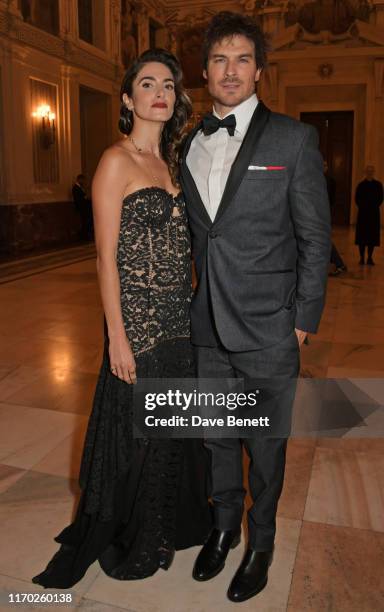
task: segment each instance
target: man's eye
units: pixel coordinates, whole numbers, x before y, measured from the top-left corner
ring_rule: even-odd
[[[241,58],[240,61],[244,63],[248,63],[249,62],[248,58]]]
[[[148,88],[152,86],[153,85],[149,82],[145,82],[144,84],[143,82],[143,87],[146,88]]]

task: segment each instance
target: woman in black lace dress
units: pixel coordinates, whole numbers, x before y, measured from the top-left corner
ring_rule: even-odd
[[[93,198],[99,283],[105,315],[105,350],[84,446],[80,475],[82,493],[74,522],[55,538],[62,545],[44,571],[32,580],[46,587],[69,588],[82,578],[89,566],[97,559],[106,574],[121,580],[144,578],[170,566],[175,550],[201,544],[210,530],[210,516],[205,487],[205,454],[200,440],[186,439],[133,439],[132,386],[138,377],[194,377],[192,350],[189,339],[189,306],[191,295],[190,245],[184,203],[177,184],[177,148],[192,107],[182,88],[180,67],[175,57],[163,50],[146,51],[126,73],[121,90],[121,114],[119,128],[127,136],[105,151],[101,159],[93,181]]]

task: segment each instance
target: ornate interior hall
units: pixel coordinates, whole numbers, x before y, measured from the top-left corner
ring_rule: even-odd
[[[29,581],[58,547],[53,538],[70,519],[79,490],[77,483],[80,455],[101,357],[102,345],[102,312],[98,292],[94,258],[86,251],[82,256],[91,258],[73,263],[46,258],[44,267],[20,271],[20,278],[1,284],[0,353],[0,535],[3,553],[0,559],[0,585],[3,592],[38,592],[42,589]],[[292,438],[289,443],[284,490],[279,504],[276,552],[268,586],[257,598],[242,604],[242,609],[262,612],[303,611],[370,612],[381,610],[384,596],[380,578],[384,561],[384,430],[377,430],[374,438]],[[335,235],[349,270],[344,276],[330,279],[326,306],[319,332],[302,351],[302,375],[306,377],[384,379],[384,258],[381,253],[374,268],[359,266],[352,230],[340,229]],[[73,590],[75,598],[72,608],[101,611],[168,612],[210,611],[216,609],[218,593],[222,593],[220,610],[231,611],[234,605],[224,599],[226,585],[240,560],[242,549],[240,545],[229,557],[224,571],[210,583],[198,583],[191,578],[191,570],[198,547],[176,553],[176,561],[166,573],[162,571],[144,581],[117,581],[105,576],[96,561]]]
[[[191,126],[212,106],[201,72],[201,46],[203,31],[211,16],[224,9],[254,15],[270,38],[269,62],[256,91],[268,108],[314,124],[319,131],[321,151],[337,184],[342,186],[333,216],[333,237],[348,270],[329,279],[326,304],[319,331],[301,350],[302,378],[384,379],[384,253],[382,247],[375,250],[375,266],[360,266],[354,241],[357,210],[353,196],[367,164],[374,165],[377,179],[384,180],[384,0],[0,0],[0,543],[0,609],[8,609],[5,592],[43,592],[31,579],[58,548],[53,538],[71,520],[79,493],[77,480],[83,443],[103,350],[103,316],[97,282],[94,242],[81,238],[81,223],[70,193],[78,173],[86,174],[88,192],[101,151],[118,139],[119,89],[126,66],[147,47],[167,47],[180,58],[194,109]],[[267,587],[260,595],[241,605],[240,610],[258,612],[378,612],[384,610],[383,566],[384,558],[384,430],[378,428],[374,437],[293,438],[289,441],[285,482],[278,512],[276,552]],[[106,576],[96,561],[73,590],[73,603],[63,609],[98,612],[205,612],[234,610],[224,593],[241,557],[242,545],[231,552],[223,572],[213,581],[198,584],[190,575],[198,548],[180,551],[170,569],[143,581],[117,581]],[[382,405],[383,399],[373,394],[371,400]]]
[[[0,150],[0,257],[4,260],[79,243],[80,222],[71,198],[71,188],[78,173],[85,173],[89,187],[99,157],[104,149],[118,138],[119,89],[124,69],[134,57],[149,47],[162,46],[176,53],[183,65],[185,82],[194,104],[194,122],[211,106],[202,75],[200,50],[203,30],[211,16],[221,10],[235,10],[255,16],[270,39],[269,64],[258,85],[258,96],[272,109],[300,119],[305,112],[307,121],[314,123],[322,133],[322,153],[327,159],[331,173],[343,188],[345,199],[335,220],[341,225],[354,224],[357,218],[352,196],[368,162],[375,166],[378,179],[384,175],[384,0],[187,0],[43,0],[0,0],[0,131],[2,135]],[[347,114],[343,122],[336,121],[340,113]]]

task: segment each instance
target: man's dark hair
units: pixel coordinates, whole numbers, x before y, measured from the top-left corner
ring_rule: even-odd
[[[226,38],[229,38],[235,35],[240,35],[244,36],[249,40],[254,43],[256,64],[258,68],[262,69],[266,67],[267,59],[268,42],[266,36],[254,19],[248,16],[237,13],[226,11],[222,11],[214,16],[210,22],[204,36],[203,47],[203,58],[204,68],[206,68],[208,63],[209,54],[214,44],[219,42]]]
[[[82,174],[78,174],[76,177],[76,180],[81,180],[85,179],[85,175],[81,173]]]

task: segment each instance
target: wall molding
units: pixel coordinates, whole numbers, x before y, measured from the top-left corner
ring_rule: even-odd
[[[97,50],[94,54],[77,45],[75,41],[58,37],[48,33],[7,13],[0,12],[0,34],[11,42],[32,47],[45,53],[63,60],[65,63],[75,65],[105,78],[116,80],[122,68],[111,59],[104,59],[97,56]]]

